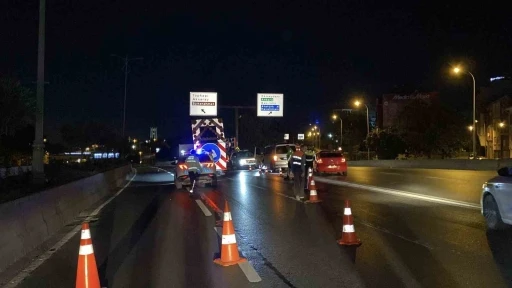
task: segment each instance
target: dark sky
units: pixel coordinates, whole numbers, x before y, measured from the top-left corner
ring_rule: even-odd
[[[158,126],[160,136],[190,135],[188,111],[188,92],[209,90],[218,92],[220,105],[255,105],[257,92],[279,92],[285,94],[285,117],[280,121],[296,129],[316,119],[323,119],[333,107],[346,108],[355,95],[364,95],[373,107],[375,97],[392,90],[395,85],[405,85],[411,89],[447,91],[440,95],[463,108],[470,108],[471,101],[470,78],[456,79],[447,74],[449,65],[460,62],[468,64],[480,84],[490,77],[510,72],[512,61],[512,18],[503,5],[462,2],[458,4],[434,4],[430,1],[347,1],[224,1],[190,2],[187,6],[174,1],[81,1],[47,0],[46,74],[45,113],[46,134],[55,135],[60,125],[75,121],[98,120],[121,129],[124,74],[120,60],[109,56],[114,54],[144,57],[144,61],[132,63],[128,87],[127,132],[138,137],[148,137],[150,125]],[[4,0],[0,5],[0,74],[15,77],[35,89],[37,50],[38,0]],[[219,116],[232,121],[232,111],[220,109]]]

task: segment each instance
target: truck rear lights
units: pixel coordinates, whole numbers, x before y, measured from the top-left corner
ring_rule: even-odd
[[[347,159],[343,158],[342,157],[341,162],[346,162],[346,160]]]
[[[183,164],[181,164],[180,163],[179,168],[184,170],[188,169],[187,165]]]

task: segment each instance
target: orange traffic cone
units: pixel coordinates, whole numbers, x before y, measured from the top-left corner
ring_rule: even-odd
[[[309,167],[308,170],[307,186],[308,190],[309,189],[311,188],[309,186],[313,175],[311,167]]]
[[[311,176],[311,178],[309,186],[310,193],[309,200],[305,201],[308,203],[316,203],[321,202],[323,201],[319,199],[317,194],[315,182],[313,176]]]
[[[88,223],[82,223],[81,236],[78,263],[76,281],[76,288],[101,288],[100,284],[96,262],[94,254],[92,242],[91,235]]]
[[[355,231],[353,223],[353,217],[351,211],[350,202],[349,200],[345,200],[345,205],[343,219],[343,228],[342,235],[341,239],[337,240],[338,244],[346,246],[359,246],[363,243],[358,239],[356,234]]]
[[[227,200],[225,200],[225,204],[223,220],[222,239],[222,245],[220,258],[215,259],[213,262],[222,266],[229,266],[248,261],[246,258],[240,257],[236,241],[235,232],[230,211]]]

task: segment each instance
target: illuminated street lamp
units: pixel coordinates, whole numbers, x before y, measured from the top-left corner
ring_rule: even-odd
[[[370,151],[368,143],[369,131],[369,109],[367,105],[363,103],[358,100],[357,99],[354,103],[356,107],[358,107],[362,105],[364,105],[366,108],[367,116],[366,114],[367,126],[367,151],[368,155],[367,156],[369,161],[370,159]]]
[[[339,117],[340,120],[340,145],[343,145],[342,140],[343,134],[342,136],[343,132],[343,122],[342,117]],[[332,115],[333,120],[336,120],[338,117],[335,113],[334,115]]]
[[[500,122],[499,125],[500,128],[502,128],[506,125],[505,124],[504,122]]]
[[[464,71],[459,67],[454,67],[453,70],[454,73],[457,74],[464,72],[468,73],[472,78],[473,82],[473,119],[472,123],[474,124],[477,123],[476,118],[476,87],[476,82],[473,74],[469,71]],[[472,129],[471,131],[472,131],[473,159],[477,159],[476,152],[476,129]]]
[[[471,125],[467,127],[469,128],[468,129],[471,131],[473,131],[473,126]]]
[[[330,138],[332,138],[332,133],[329,133],[328,136]]]

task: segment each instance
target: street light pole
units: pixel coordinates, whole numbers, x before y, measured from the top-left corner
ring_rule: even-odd
[[[340,119],[340,148],[341,146],[343,150],[342,139],[343,141],[343,122],[341,116]]]
[[[45,183],[44,164],[44,141],[43,137],[44,121],[44,77],[45,35],[45,12],[46,0],[40,0],[39,19],[38,51],[37,74],[36,110],[35,137],[33,145],[32,166],[33,180],[35,185],[41,185]]]
[[[472,73],[468,71],[467,71],[469,75],[471,75],[473,82],[473,124],[472,124],[474,128],[472,131],[473,151],[473,159],[477,159],[476,150],[476,82],[474,77]]]
[[[370,159],[370,152],[368,140],[369,134],[369,109],[367,105],[365,104],[364,104],[366,108],[367,116],[366,114],[367,126],[367,139],[366,143],[367,147],[367,155],[369,161]]]
[[[465,72],[469,74],[471,76],[473,83],[473,117],[472,125],[474,128],[472,131],[472,144],[473,155],[473,159],[477,159],[476,150],[476,81],[474,76],[470,71],[464,70],[458,67],[454,67],[453,71],[457,74],[461,72]]]
[[[110,56],[119,58],[123,60],[124,62],[124,72],[125,76],[124,85],[124,92],[123,113],[123,125],[122,132],[123,142],[125,139],[126,121],[126,117],[127,87],[127,78],[129,71],[128,72],[128,67],[129,61],[136,60],[141,60],[145,59],[141,57],[135,58],[128,58],[128,56],[123,57],[113,54]]]

